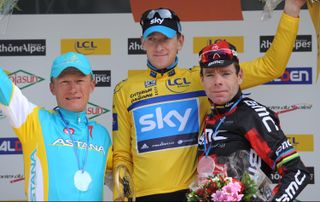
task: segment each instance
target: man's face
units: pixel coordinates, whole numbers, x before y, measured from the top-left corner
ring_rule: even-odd
[[[173,38],[169,38],[162,34],[158,32],[151,33],[146,39],[142,39],[142,45],[143,47],[146,51],[149,62],[155,67],[159,69],[163,69],[169,66],[174,63],[176,56],[178,52],[182,47],[183,45],[184,39],[183,35],[177,35]]]
[[[52,93],[56,98],[58,106],[67,110],[76,112],[80,112],[85,110],[91,93],[95,87],[95,83],[92,79],[90,75],[85,76],[80,72],[76,70],[66,70],[62,72],[58,78],[53,78],[50,84],[50,89]]]
[[[242,71],[240,71],[237,75],[235,65],[233,64],[230,65],[225,67],[205,68],[202,69],[203,73],[203,75],[201,78],[202,84],[204,87],[206,93],[210,100],[214,103],[218,105],[222,105],[228,102],[235,96],[238,91],[239,87],[242,82]]]

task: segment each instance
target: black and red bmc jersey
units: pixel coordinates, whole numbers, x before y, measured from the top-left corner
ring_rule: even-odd
[[[219,157],[229,156],[238,151],[244,150],[249,152],[254,151],[261,162],[259,165],[261,170],[268,176],[269,172],[277,171],[282,177],[278,184],[273,190],[273,200],[280,201],[292,201],[301,192],[308,183],[310,179],[310,175],[300,158],[298,153],[292,146],[284,134],[280,127],[279,120],[276,113],[259,103],[242,95],[240,90],[232,101],[223,106],[213,106],[211,114],[207,114],[203,131],[198,140],[199,149],[198,154],[199,159],[203,158],[206,154],[215,160]],[[249,163],[258,162],[257,160],[249,160]],[[216,162],[217,165],[222,162]]]

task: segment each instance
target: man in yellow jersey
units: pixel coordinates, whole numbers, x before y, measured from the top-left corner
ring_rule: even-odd
[[[192,183],[196,169],[197,139],[201,123],[206,112],[211,108],[199,79],[200,71],[199,67],[188,69],[178,67],[177,53],[182,49],[184,41],[179,18],[173,11],[163,8],[148,10],[142,15],[140,23],[142,27],[142,45],[147,55],[147,70],[130,77],[117,85],[114,92],[113,109],[113,156],[114,174],[119,167],[125,167],[132,177],[136,201],[180,201],[185,200],[189,185]],[[304,5],[305,0],[286,0],[285,7],[272,45],[263,57],[247,62],[241,63],[244,73],[244,80],[241,86],[244,89],[267,82],[282,75],[285,69],[293,47],[298,29],[300,8]],[[121,200],[123,196],[115,188],[114,197]],[[127,183],[123,183],[124,188],[128,187]],[[127,178],[120,181],[127,182]],[[115,182],[119,181],[115,177]]]

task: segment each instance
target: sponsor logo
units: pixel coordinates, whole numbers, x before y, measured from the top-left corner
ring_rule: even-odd
[[[187,78],[183,77],[184,78],[180,78],[168,79],[166,83],[166,88],[172,92],[177,93],[185,92],[187,90],[191,83]]]
[[[16,183],[20,181],[24,180],[24,175],[22,174],[7,174],[5,175],[0,175],[0,180],[8,180],[12,185],[12,183]]]
[[[57,138],[52,144],[54,146],[62,146],[73,147],[73,144],[75,144],[78,149],[86,149],[94,151],[105,154],[105,150],[103,146],[101,145],[96,145],[91,143],[87,144],[87,142],[83,142],[78,140],[72,141],[71,139],[67,139],[65,140],[61,138]]]
[[[111,53],[111,40],[107,38],[98,38],[94,39],[62,39],[61,42],[61,52],[62,54],[68,52],[75,52],[87,55],[110,55]]]
[[[296,39],[295,44],[293,50],[293,52],[311,52],[312,50],[312,35],[298,35]],[[269,48],[271,45],[274,38],[274,36],[260,36],[260,52],[266,52]]]
[[[310,67],[294,67],[292,68],[287,68],[282,76],[268,83],[265,84],[270,85],[276,85],[289,84],[287,85],[294,84],[312,84],[312,68]]]
[[[90,102],[88,104],[86,113],[89,119],[93,119],[106,113],[110,111],[110,110],[97,105]]]
[[[194,54],[198,54],[201,49],[206,46],[213,43],[215,40],[220,39],[224,39],[226,40],[237,47],[237,52],[239,53],[243,53],[244,51],[244,37],[242,36],[212,36],[208,37],[194,37],[193,40],[193,52]]]
[[[204,143],[204,139],[205,137],[207,141],[209,142],[205,144],[207,144],[212,142],[216,143],[216,142],[221,140],[225,140],[228,138],[220,135],[218,134],[221,133],[226,132],[226,130],[219,130],[216,132],[211,128],[206,128],[199,139],[199,140],[198,144],[200,145],[204,145],[205,141]]]
[[[310,134],[287,134],[286,136],[290,141],[292,145],[297,151],[306,152],[313,152],[314,150],[314,135]]]
[[[190,123],[198,123],[199,121],[197,108],[198,104],[196,98],[191,100],[184,100],[172,103],[170,101],[163,104],[150,105],[139,108],[135,108],[133,111],[133,115],[138,145],[137,147],[139,153],[148,152],[159,150],[193,145],[197,143],[196,135],[199,130],[199,124],[187,124]],[[145,143],[148,147],[146,149]]]
[[[111,85],[111,71],[109,70],[94,70],[93,73],[96,84],[96,87],[110,87]]]
[[[260,118],[261,118],[262,122],[267,130],[268,132],[272,132],[272,129],[270,128],[274,128],[277,131],[279,131],[279,129],[277,125],[276,125],[274,121],[269,115],[269,113],[266,107],[259,105],[257,102],[249,100],[245,100],[244,102],[250,107],[255,110]]]
[[[21,89],[23,89],[31,86],[44,80],[43,78],[25,71],[23,70],[19,70],[12,73],[8,74],[9,77],[15,85]]]
[[[269,106],[267,107],[273,111],[275,111],[276,114],[279,114],[286,113],[298,110],[311,110],[312,106],[312,104],[304,103],[300,103],[291,105],[275,106]]]
[[[145,49],[144,51],[141,43],[141,39],[139,38],[129,38],[128,41],[128,55],[145,54],[146,54],[146,52]]]
[[[130,94],[131,103],[144,99],[153,97],[154,96],[153,93],[153,89],[151,88],[146,89],[141,91],[138,91],[132,94]]]
[[[149,80],[145,81],[145,88],[148,88],[156,85],[156,80]]]
[[[15,154],[22,154],[22,147],[21,143],[18,138],[0,138],[0,155]]]
[[[300,186],[302,185],[306,177],[306,175],[301,173],[301,172],[302,171],[298,170],[294,177],[294,181],[291,181],[291,182],[285,190],[285,193],[278,198],[274,199],[277,201],[291,201],[296,194],[296,191],[298,191]]]
[[[290,144],[289,140],[285,140],[287,141],[282,142],[280,146],[277,148],[276,153],[275,151],[277,158],[279,155],[280,154],[285,150],[290,149],[288,148],[292,147],[291,142]]]
[[[36,197],[36,186],[37,180],[36,182],[37,170],[37,161],[39,161],[38,157],[36,156],[37,150],[35,150],[31,153],[30,158],[30,171],[29,188],[29,194],[30,192],[29,199],[31,201],[35,201]]]
[[[46,55],[46,40],[42,39],[38,39],[40,40],[0,40],[0,56],[42,56]]]
[[[271,179],[272,183],[275,184],[279,183],[279,179],[280,181],[282,177],[278,172],[274,172],[269,174],[269,179]],[[306,167],[310,174],[311,179],[310,180],[309,184],[313,184],[315,183],[314,178],[314,167]]]

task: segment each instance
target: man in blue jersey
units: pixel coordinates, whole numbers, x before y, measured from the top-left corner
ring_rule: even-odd
[[[10,120],[10,124],[20,140],[22,145],[24,158],[25,192],[28,200],[47,201],[64,201],[68,200],[77,201],[103,200],[104,171],[106,170],[108,155],[111,155],[111,142],[109,134],[105,127],[93,121],[89,121],[86,115],[86,107],[91,94],[95,87],[91,66],[88,60],[84,55],[72,52],[69,52],[56,58],[53,62],[51,72],[50,92],[56,97],[57,105],[53,110],[47,110],[31,103],[0,68],[0,108]]]

